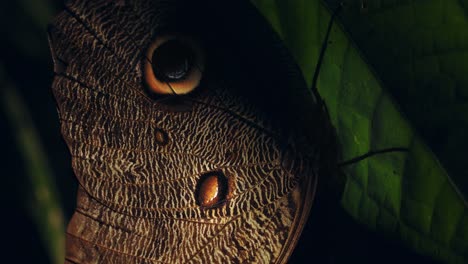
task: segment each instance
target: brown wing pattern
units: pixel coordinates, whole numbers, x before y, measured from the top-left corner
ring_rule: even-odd
[[[273,263],[286,261],[297,240],[311,205],[316,182],[314,163],[318,154],[315,148],[295,149],[301,135],[294,125],[296,119],[302,122],[299,112],[285,95],[285,88],[298,88],[297,97],[304,97],[306,88],[297,68],[279,44],[276,37],[254,10],[242,14],[246,24],[259,26],[242,28],[232,20],[249,5],[232,3],[231,12],[208,11],[207,7],[217,6],[214,1],[205,6],[184,1],[87,1],[70,1],[48,30],[55,64],[56,75],[52,87],[57,103],[62,133],[71,153],[73,169],[80,184],[76,211],[68,227],[66,262],[75,263]],[[147,46],[158,36],[170,32],[195,35],[204,42],[207,55],[207,67],[197,91],[177,99],[176,106],[147,94],[142,78],[142,67]],[[222,173],[227,180],[227,194],[222,204],[213,208],[205,208],[197,203],[197,187],[202,176],[209,172]]]

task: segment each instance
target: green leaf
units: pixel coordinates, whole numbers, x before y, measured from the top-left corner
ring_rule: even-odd
[[[416,133],[400,111],[390,95],[384,90],[383,85],[340,26],[335,24],[333,28],[318,83],[318,88],[328,107],[332,123],[336,127],[344,161],[372,150],[394,147],[408,147],[409,153],[390,153],[375,156],[348,167],[345,171],[348,176],[342,195],[342,205],[355,219],[378,231],[400,239],[408,246],[421,253],[451,263],[466,263],[468,259],[468,207],[467,203],[435,156]],[[318,1],[295,0],[291,1],[253,1],[268,20],[273,18],[272,25],[280,34],[299,64],[309,84],[310,84],[320,48],[331,13]]]
[[[441,1],[437,0],[413,1],[396,0],[387,3],[371,1],[364,13],[357,4],[349,4],[342,14],[343,23],[356,43],[389,90],[399,103],[412,124],[447,169],[454,181],[466,198],[468,194],[468,171],[464,163],[468,146],[468,142],[465,138],[468,133],[468,74],[466,74],[468,65],[468,1],[448,0]]]

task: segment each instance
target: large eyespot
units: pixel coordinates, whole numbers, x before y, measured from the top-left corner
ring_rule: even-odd
[[[146,53],[146,60],[144,64],[144,75],[145,81],[150,91],[157,94],[187,94],[196,88],[201,80],[204,67],[204,56],[199,44],[191,38],[178,36],[164,36],[157,39],[151,44]]]

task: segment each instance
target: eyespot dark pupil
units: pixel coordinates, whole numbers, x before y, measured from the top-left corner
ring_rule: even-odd
[[[176,39],[172,39],[162,44],[154,51],[152,58],[152,67],[156,78],[163,82],[171,82],[183,80],[189,73],[194,63],[195,56],[192,48],[188,44]]]

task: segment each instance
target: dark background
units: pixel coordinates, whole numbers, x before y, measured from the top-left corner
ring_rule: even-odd
[[[57,14],[61,7],[63,1],[35,1],[22,0],[18,1],[2,1],[0,5],[1,36],[0,77],[0,87],[3,99],[0,114],[0,120],[2,135],[2,182],[0,195],[3,207],[2,218],[4,249],[3,258],[22,263],[51,263],[45,243],[40,231],[43,227],[37,220],[32,212],[37,203],[35,199],[35,183],[32,179],[28,167],[32,163],[18,143],[19,128],[11,121],[11,116],[5,108],[5,87],[14,90],[24,104],[21,108],[32,119],[16,120],[20,122],[30,122],[44,152],[36,155],[43,155],[51,172],[50,178],[56,189],[56,194],[66,223],[73,213],[77,183],[71,170],[69,153],[61,137],[55,104],[50,88],[53,75],[53,69],[47,42],[46,25],[53,15]],[[305,231],[291,260],[292,263],[389,263],[400,262],[433,263],[428,259],[417,255],[404,248],[397,242],[371,233],[364,227],[354,223],[350,217],[343,211],[336,200],[329,196],[323,189],[318,195]]]

